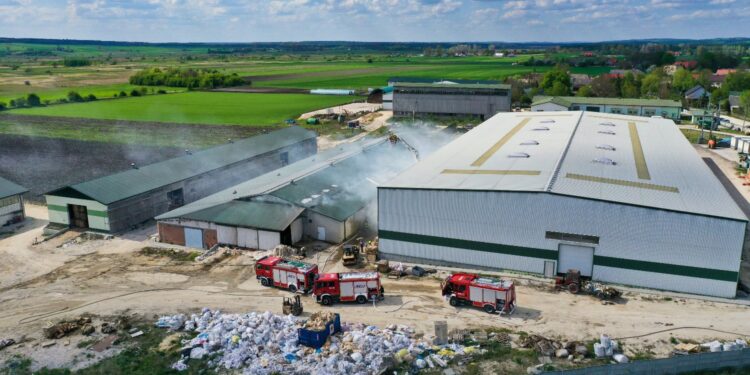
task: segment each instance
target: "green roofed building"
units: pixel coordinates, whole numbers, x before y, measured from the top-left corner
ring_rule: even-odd
[[[349,144],[325,151],[277,170],[252,179],[157,217],[160,238],[162,242],[198,248],[212,248],[216,243],[255,249],[272,249],[280,244],[291,245],[307,238],[333,243],[338,243],[355,235],[364,223],[374,219],[371,208],[376,196],[376,185],[389,179],[415,161],[414,156],[403,147],[379,139]]]
[[[24,202],[22,195],[29,190],[8,180],[0,177],[0,227],[10,224],[22,221],[25,217]]]
[[[195,152],[186,151],[184,156],[145,166],[133,165],[132,169],[108,176],[64,187],[45,194],[51,225],[84,228],[113,233],[123,232],[158,215],[195,201],[245,180],[282,167],[315,154],[317,150],[316,133],[297,127],[291,127]]]
[[[551,111],[586,111],[648,117],[657,116],[677,121],[679,121],[682,108],[681,102],[672,100],[651,99],[614,98],[592,97],[545,96],[535,96],[531,105],[532,112]]]

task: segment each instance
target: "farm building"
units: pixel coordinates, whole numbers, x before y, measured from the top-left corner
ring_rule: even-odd
[[[0,178],[0,227],[22,221],[25,217],[24,202],[22,195],[29,190],[1,177]]]
[[[317,145],[315,133],[296,127],[292,127],[195,152],[187,152],[184,156],[141,167],[135,166],[127,171],[58,189],[45,195],[51,226],[84,228],[113,233],[125,231],[160,214],[197,200],[252,177],[271,171],[307,157],[316,153]]]
[[[548,111],[566,111],[568,110],[577,111],[581,110],[586,111],[649,117],[654,116],[659,116],[676,121],[680,121],[680,113],[682,109],[681,102],[672,100],[650,99],[634,99],[612,98],[588,97],[542,96],[535,96],[531,105],[531,111],[535,112]]]
[[[304,238],[308,238],[337,244],[355,235],[367,220],[376,196],[376,183],[393,177],[404,168],[414,162],[414,158],[405,148],[379,139],[357,144],[352,144],[325,151],[277,170],[252,179],[200,200],[157,217],[160,237],[162,242],[198,248],[210,248],[217,244],[229,245],[257,249],[272,249],[280,244],[293,245]]]
[[[388,83],[393,88],[392,101],[392,107],[395,116],[475,116],[483,119],[488,118],[499,112],[510,112],[510,86],[496,81],[482,81],[436,80],[393,78]]]
[[[575,111],[571,112],[499,114],[429,156],[378,189],[380,254],[387,259],[491,269],[508,269],[551,276],[576,268],[584,275],[598,281],[722,297],[734,297],[737,289],[747,218],[671,120]]]

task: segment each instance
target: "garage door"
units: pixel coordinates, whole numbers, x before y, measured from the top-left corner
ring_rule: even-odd
[[[582,276],[592,277],[594,248],[564,244],[559,244],[559,250],[558,273],[564,273],[571,269],[575,269],[579,270]]]
[[[185,236],[185,246],[193,248],[197,248],[202,249],[203,247],[203,237],[201,229],[189,228],[184,228]]]

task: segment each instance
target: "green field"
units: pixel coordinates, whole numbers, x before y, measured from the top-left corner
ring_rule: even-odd
[[[121,92],[125,92],[129,95],[132,90],[140,90],[144,86],[137,86],[124,83],[123,84],[101,85],[93,85],[77,87],[75,86],[63,88],[41,88],[33,86],[29,86],[15,85],[11,86],[7,85],[0,85],[0,102],[8,103],[10,100],[25,96],[31,93],[39,95],[42,101],[48,100],[53,101],[60,99],[65,98],[70,91],[75,91],[84,97],[90,94],[94,95],[99,99],[108,99]],[[159,89],[171,93],[187,91],[183,88],[155,86],[146,87],[149,93],[156,93]]]
[[[344,96],[328,96],[297,94],[258,94],[203,92],[188,92],[175,94],[158,95],[101,101],[12,110],[7,113],[19,114],[117,120],[208,124],[217,125],[232,125],[265,126],[283,123],[284,119],[297,117],[302,113],[351,102],[356,97]]]

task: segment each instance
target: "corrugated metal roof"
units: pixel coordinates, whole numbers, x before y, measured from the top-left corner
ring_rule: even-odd
[[[586,112],[528,112],[498,114],[404,172],[383,186],[398,188],[515,191],[545,192],[733,219],[746,220],[745,216],[710,170],[671,120]],[[518,152],[529,154],[528,158],[509,157]],[[525,143],[530,140],[538,141],[537,145]]]
[[[675,107],[682,108],[681,102],[672,100],[656,99],[613,98],[599,97],[583,97],[561,96],[534,96],[532,106],[543,104],[548,102],[552,102],[566,107],[570,107],[574,105],[610,105],[615,106],[619,105],[624,106],[668,107]]]
[[[5,198],[11,196],[22,194],[29,190],[4,178],[0,177],[0,198]]]
[[[315,133],[299,127],[291,127],[269,133],[235,141],[227,144],[211,148],[180,157],[122,172],[70,186],[75,190],[105,205],[156,189],[163,186],[183,180],[254,157],[307,139],[316,137]]]
[[[297,206],[300,210],[307,209],[338,220],[344,220],[364,207],[375,198],[376,192],[375,183],[385,181],[391,178],[404,167],[403,162],[412,157],[405,148],[391,145],[381,138],[342,145],[289,165],[159,216],[157,220],[187,217],[196,212],[210,209],[234,200],[255,201],[281,200]],[[263,222],[262,211],[246,214],[256,216],[248,221]],[[212,221],[209,216],[203,215],[203,220]],[[299,215],[292,212],[290,216]]]
[[[235,200],[186,214],[181,218],[194,220],[211,222],[222,225],[234,226],[268,230],[275,231],[282,231],[290,225],[304,210],[304,209],[285,202],[258,199],[249,201]]]
[[[436,78],[414,77],[390,77],[386,82],[393,83],[433,83],[443,81],[449,81],[461,84],[486,84],[491,85],[502,84],[502,82],[497,80],[477,80],[455,79]]]

